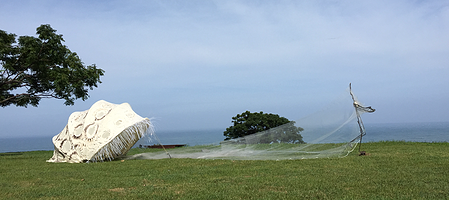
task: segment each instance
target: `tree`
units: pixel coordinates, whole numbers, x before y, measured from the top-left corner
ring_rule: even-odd
[[[233,125],[228,128],[224,132],[225,140],[229,140],[261,132],[266,130],[265,134],[261,135],[257,141],[260,143],[270,143],[274,142],[291,143],[304,143],[300,134],[300,132],[304,130],[300,127],[296,127],[294,121],[291,121],[284,117],[280,117],[279,115],[275,114],[259,112],[259,113],[256,112],[252,113],[248,111],[231,118]],[[273,129],[275,127],[279,128]]]
[[[5,107],[11,105],[22,106],[27,107],[27,105],[37,106],[42,98],[50,98],[65,99],[65,105],[73,105],[75,100],[81,98],[84,102],[88,97],[88,89],[92,90],[100,82],[100,76],[104,76],[104,70],[98,69],[95,64],[88,66],[84,66],[77,54],[71,51],[61,42],[64,42],[61,34],[56,34],[56,30],[52,29],[50,25],[42,25],[36,29],[38,37],[28,36],[20,36],[16,44],[16,35],[0,30],[0,106]]]

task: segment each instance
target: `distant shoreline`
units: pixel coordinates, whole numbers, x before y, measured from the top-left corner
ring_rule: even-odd
[[[375,123],[365,124],[367,135],[363,137],[362,142],[393,141],[422,142],[426,142],[430,143],[435,142],[449,142],[449,122],[424,122],[422,123]],[[162,144],[186,144],[189,146],[193,146],[207,144],[217,144],[224,140],[223,130],[219,129],[213,129],[209,130],[193,130],[159,131],[155,132]],[[15,152],[42,151],[53,150],[54,148],[51,140],[53,136],[31,136],[27,137],[18,137],[0,138],[0,152]],[[141,144],[146,145],[150,144],[146,138],[142,138],[133,146],[136,147]]]

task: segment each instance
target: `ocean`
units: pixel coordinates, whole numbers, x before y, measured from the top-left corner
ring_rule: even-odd
[[[449,122],[432,122],[430,123],[399,123],[365,124],[367,135],[363,138],[363,142],[390,141],[402,141],[425,142],[449,142]],[[156,134],[162,144],[186,144],[190,146],[209,144],[217,144],[224,139],[223,133],[224,129],[212,129],[210,130],[198,130],[176,131],[156,131]],[[51,140],[53,136],[47,136],[45,137],[4,138],[0,138],[0,153],[9,152],[37,151],[40,150],[53,150],[54,148]],[[143,138],[134,145],[134,148],[141,144],[143,145],[148,144],[148,138]]]

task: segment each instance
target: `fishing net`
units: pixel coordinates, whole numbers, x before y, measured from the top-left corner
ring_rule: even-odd
[[[204,145],[167,149],[155,152],[143,153],[128,157],[128,159],[152,159],[175,158],[219,159],[246,160],[274,160],[299,159],[342,157],[347,156],[357,145],[365,134],[365,130],[360,116],[364,113],[375,111],[370,107],[365,107],[358,101],[349,87],[349,90],[319,111],[301,119],[264,131],[243,137],[229,140],[223,141],[218,145]],[[304,143],[299,143],[292,141],[285,140],[286,135],[298,134],[295,132],[288,132],[298,130],[290,128],[293,126],[300,127],[304,130],[298,133],[302,136]],[[160,143],[155,133],[149,136],[151,142],[155,144]]]

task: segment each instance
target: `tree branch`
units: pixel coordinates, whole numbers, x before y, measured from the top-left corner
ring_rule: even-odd
[[[28,96],[31,94],[23,93],[22,94],[18,94],[13,96],[0,101],[0,105],[1,104],[15,98],[17,98],[21,96]]]
[[[22,96],[30,96],[30,99],[41,98],[50,98],[63,99],[65,98],[55,96],[54,94],[44,94],[46,93],[36,94],[22,93],[10,97],[0,101],[0,105],[1,104],[5,102],[9,101],[13,99],[18,98]]]

